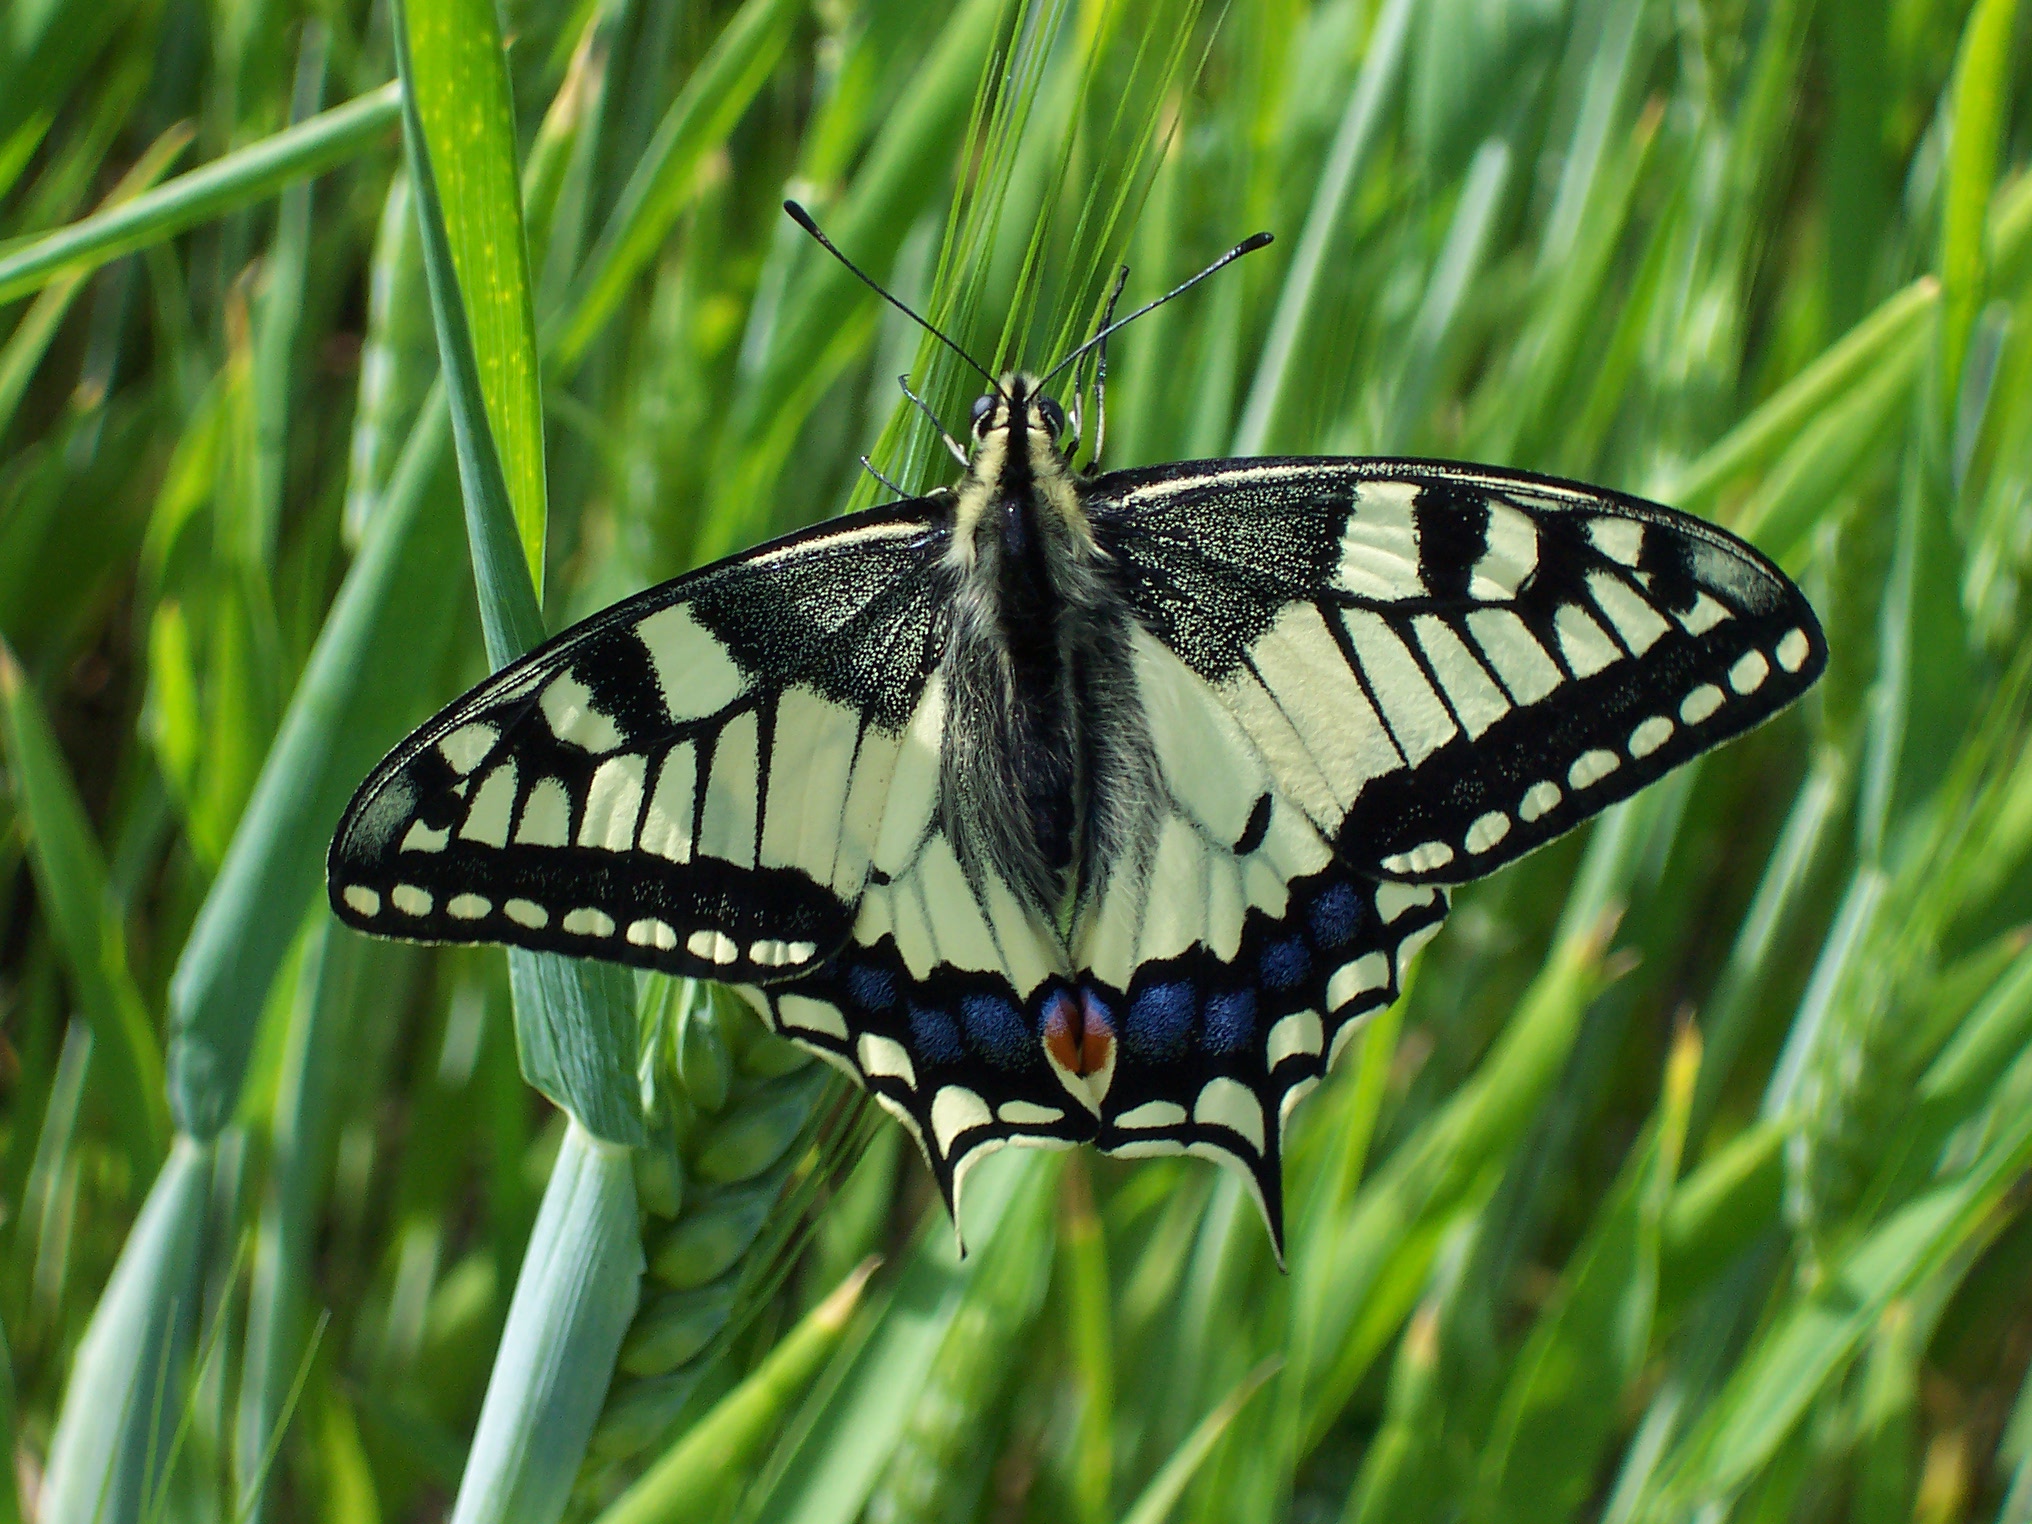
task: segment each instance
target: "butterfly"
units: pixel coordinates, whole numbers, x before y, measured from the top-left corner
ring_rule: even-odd
[[[1291,1117],[1367,1017],[1396,999],[1412,957],[1441,928],[1451,888],[1515,860],[1800,697],[1825,666],[1823,634],[1802,592],[1751,547],[1700,520],[1614,492],[1505,469],[1410,459],[1245,458],[1077,473],[1064,410],[1031,375],[989,375],[955,486],[820,524],[650,589],[574,626],[480,684],[406,739],[364,781],[341,820],[328,859],[330,903],[345,925],[417,941],[508,943],[727,983],[775,1030],[845,1070],[912,1133],[952,1211],[968,1166],[1007,1143],[1208,1155],[1240,1171],[1282,1256],[1282,1144]]]

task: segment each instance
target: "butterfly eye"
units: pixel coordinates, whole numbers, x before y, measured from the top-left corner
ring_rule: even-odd
[[[1039,401],[1039,409],[1052,436],[1056,439],[1064,434],[1066,426],[1065,416],[1059,404],[1047,398]]]
[[[982,395],[974,401],[971,411],[971,422],[974,432],[978,435],[993,406],[993,398],[988,395]]]

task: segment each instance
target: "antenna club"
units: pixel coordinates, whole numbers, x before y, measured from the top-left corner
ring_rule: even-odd
[[[1079,345],[1047,370],[1038,383],[1042,386],[1112,334],[1180,295],[1235,260],[1272,242],[1273,234],[1263,230],[1242,241],[1196,274],[1125,317],[1106,323],[1100,331]]]

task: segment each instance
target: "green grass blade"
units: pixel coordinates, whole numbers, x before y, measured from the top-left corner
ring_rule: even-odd
[[[27,828],[36,880],[81,1005],[118,1077],[118,1123],[137,1178],[150,1173],[168,1143],[168,1118],[163,1099],[163,1059],[152,1024],[129,969],[125,930],[109,891],[104,858],[38,696],[9,649],[0,642],[0,728],[22,824]]]
[[[171,1098],[181,1128],[208,1137],[224,1124],[236,1102],[263,1002],[321,878],[330,837],[346,800],[365,771],[425,711],[466,580],[443,569],[458,564],[456,521],[426,501],[441,482],[448,428],[443,401],[426,402],[378,515],[342,586],[289,704],[237,830],[181,953],[169,988]]]
[[[1234,438],[1232,454],[1259,455],[1268,450],[1303,334],[1313,319],[1331,243],[1339,231],[1357,174],[1366,167],[1385,113],[1400,82],[1413,7],[1409,0],[1385,0],[1372,22],[1362,66],[1313,193],[1313,199],[1293,253]]]
[[[737,401],[710,501],[702,517],[695,558],[710,560],[756,540],[772,522],[768,502],[809,406],[861,351],[870,334],[877,298],[863,290],[851,275],[816,250],[797,246],[804,274],[785,299],[778,326],[752,382]],[[898,108],[886,116],[843,201],[824,223],[830,236],[864,268],[880,277],[915,218],[943,192],[943,175],[995,36],[1005,0],[966,0],[946,21],[916,72],[893,92]],[[793,226],[784,237],[803,238]]]
[[[1114,1434],[1115,1394],[1107,1245],[1082,1162],[1074,1162],[1061,1172],[1062,1221],[1058,1235],[1059,1275],[1068,1292],[1066,1312],[1068,1342],[1078,1391],[1077,1441],[1073,1467],[1073,1500],[1077,1517],[1093,1524],[1106,1524],[1109,1515],[1117,1442]]]
[[[1776,1453],[1817,1394],[1841,1370],[1892,1299],[1947,1263],[2032,1155],[2032,1114],[2013,1117],[1968,1169],[1898,1212],[1833,1266],[1823,1287],[1810,1294],[1758,1343],[1717,1401],[1668,1496],[1679,1501],[1725,1495],[1743,1484]]]
[[[508,79],[494,8],[477,0],[410,0],[402,14],[412,156],[411,170],[424,220],[426,252],[448,262],[450,280],[439,269],[432,293],[439,312],[441,353],[471,347],[473,381],[487,426],[487,444],[470,435],[463,360],[447,360],[448,387],[469,495],[477,482],[503,495],[520,542],[536,609],[542,600],[547,512],[543,430],[534,315]],[[484,602],[521,603],[506,574],[475,558]],[[532,626],[515,625],[515,650],[495,641],[497,664],[541,639],[540,613]],[[465,343],[447,337],[445,324],[455,318]]]
[[[447,120],[427,128],[422,101],[449,87],[449,81],[405,96],[405,131],[476,583],[490,662],[498,668],[532,648],[543,638],[543,621],[532,576],[530,522],[524,510],[544,511],[540,410],[534,406],[535,348],[512,140],[459,118],[457,99],[446,100]],[[576,963],[550,955],[512,952],[521,1061],[531,1082],[599,1137],[624,1145],[642,1140],[634,1083],[635,1023],[626,980],[609,966]],[[498,38],[489,25],[485,60],[456,39],[456,14],[432,7],[417,28],[404,19],[397,27],[397,52],[405,81],[417,80],[412,42],[428,42],[422,66],[446,70],[452,79],[487,76],[477,109],[482,122],[505,125],[505,87]],[[461,199],[459,217],[472,275],[462,273],[435,166],[447,152],[456,168],[446,184]],[[535,493],[533,500],[513,497],[505,461],[520,462],[513,484]],[[540,524],[533,538],[540,558]]]
[[[569,371],[623,300],[630,285],[655,256],[687,202],[695,194],[699,167],[706,155],[723,142],[775,66],[800,8],[791,0],[744,0],[666,113],[647,152],[633,170],[613,214],[576,282],[580,289],[550,346],[560,366]]]
[[[1489,1164],[1517,1143],[1529,1115],[1564,1062],[1587,1004],[1604,987],[1603,964],[1613,920],[1595,920],[1564,938],[1476,1078],[1394,1153],[1343,1220],[1340,1255],[1332,1267],[1333,1291],[1321,1298],[1338,1310],[1337,1327],[1320,1330],[1317,1368],[1293,1374],[1306,1383],[1305,1432],[1315,1439],[1335,1417],[1387,1337],[1409,1310],[1375,1295],[1383,1281],[1412,1294],[1421,1278],[1391,1264],[1403,1254],[1428,1255],[1436,1248],[1435,1223],[1452,1219],[1472,1193],[1484,1187]]]
[[[1767,472],[1763,480],[1728,521],[1731,528],[1783,563],[1794,559],[1815,525],[1831,510],[1861,467],[1899,439],[1896,421],[1907,408],[1913,384],[1930,349],[1923,334],[1915,334],[1886,356],[1847,394],[1823,407]]]
[[[615,1352],[634,1310],[642,1265],[631,1159],[628,1150],[603,1143],[574,1125],[565,1134],[523,1262],[450,1524],[505,1520],[536,1524],[561,1517],[610,1379]]]
[[[4,1326],[0,1326],[0,1444],[8,1454],[18,1453],[18,1391],[12,1347],[6,1336]],[[0,1480],[0,1524],[21,1524],[22,1517],[18,1487],[7,1480]]]
[[[1940,283],[1932,277],[1921,277],[1887,300],[1791,381],[1677,474],[1659,495],[1688,512],[1711,511],[1730,482],[1771,460],[1839,396],[1878,371],[1887,356],[1918,334],[1940,303]]]
[[[1513,159],[1512,147],[1501,137],[1491,137],[1478,147],[1461,191],[1446,238],[1410,330],[1390,415],[1392,448],[1405,448],[1427,407],[1430,390],[1450,336],[1455,332],[1464,297],[1486,259],[1494,222],[1507,191]]]
[[[51,281],[9,337],[4,350],[0,350],[0,435],[4,435],[87,271],[74,269]],[[102,204],[101,216],[132,201],[160,178],[188,144],[194,131],[181,123],[167,130],[138,160]]]
[[[172,1148],[126,1243],[75,1356],[50,1449],[39,1514],[49,1524],[90,1524],[97,1519],[135,1519],[161,1479],[152,1463],[161,1459],[183,1388],[176,1353],[192,1323],[200,1236],[203,1228],[212,1159],[210,1147],[182,1137]]]
[[[2026,1113],[2032,895],[2032,563],[2022,521],[2032,466],[2032,194],[2017,80],[2024,6],[2001,0],[1778,0],[1721,8],[1649,0],[1201,1],[575,1],[463,16],[428,107],[478,129],[443,147],[435,195],[484,186],[432,258],[474,361],[455,377],[480,521],[464,546],[423,234],[409,177],[390,187],[392,88],[310,117],[318,22],[338,96],[385,78],[401,28],[354,7],[17,3],[0,24],[0,261],[14,298],[0,359],[0,613],[102,851],[88,956],[112,927],[137,1012],[169,1009],[171,1117],[217,1149],[194,1335],[130,1371],[178,1517],[301,1511],[361,1521],[522,1501],[592,1520],[662,1456],[689,1454],[734,1520],[1090,1519],[1136,1505],[1198,1520],[1444,1517],[2018,1518],[2032,1498],[2032,1401],[1985,1453],[2012,1402],[2032,1236],[2016,1190],[1946,1219],[1899,1289],[1827,1349],[1802,1338],[1876,1236],[1961,1179]],[[484,952],[327,944],[375,971],[359,1000],[314,1008],[290,968],[345,796],[403,730],[486,670],[468,570],[480,539],[490,626],[513,601],[530,638],[691,564],[882,495],[856,468],[862,449],[911,492],[952,480],[936,431],[897,402],[899,370],[956,426],[980,383],[847,278],[779,214],[785,193],[983,359],[1030,363],[1090,323],[1114,253],[1129,250],[1132,305],[1263,227],[1278,245],[1133,327],[1113,349],[1111,466],[1224,453],[1231,441],[1494,460],[1634,489],[1751,534],[1800,580],[1829,634],[1830,672],[1799,709],[1455,901],[1448,931],[1284,1135],[1291,1276],[1277,1273],[1244,1190],[1204,1160],[1000,1160],[975,1180],[969,1219],[1027,1181],[959,1267],[906,1135],[720,991],[672,1013],[666,981],[631,982]],[[0,808],[0,1198],[10,1230],[0,1272],[24,1452],[120,1453],[122,1413],[65,1415],[64,1378],[146,1189],[120,1035],[89,1008],[12,756]],[[880,1284],[785,1408],[715,1461],[712,1415],[869,1251],[920,1241],[942,1258]],[[518,1264],[568,1122],[528,1093],[522,1066],[588,1116],[561,1169],[640,1122],[636,1196]],[[1706,1040],[1676,1183],[1662,1197],[1660,1075],[1689,1010]],[[196,171],[103,206],[181,119],[201,124]],[[455,242],[477,229],[488,250],[508,328],[483,333]],[[1587,929],[1624,903],[1619,948],[1545,1005]],[[509,452],[548,495],[540,598]],[[580,1296],[602,1251],[622,1268],[597,1306]],[[313,1282],[331,1333],[299,1361]],[[227,1287],[237,1244],[256,1245],[245,1302]],[[1275,1400],[1230,1401],[1275,1360]]]
[[[1963,34],[1952,90],[1950,136],[1939,255],[1943,300],[1938,383],[1945,428],[1954,415],[1961,388],[1963,367],[1976,317],[1987,296],[1989,250],[1987,222],[1996,179],[2000,143],[2008,118],[2013,36],[2018,10],[2017,0],[1980,0],[1971,8]]]
[[[961,1264],[951,1229],[944,1222],[930,1221],[892,1289],[870,1309],[868,1334],[842,1349],[837,1359],[843,1368],[828,1372],[789,1435],[786,1454],[773,1463],[749,1512],[778,1524],[853,1524],[902,1436],[914,1403],[931,1376],[968,1286],[995,1252],[995,1240],[1021,1196],[1038,1190],[1050,1168],[1049,1157],[1012,1149],[986,1159],[969,1174],[966,1201],[969,1258]]]
[[[259,1524],[269,1506],[270,1468],[288,1413],[288,1390],[295,1370],[311,1353],[306,1335],[314,1268],[316,1228],[346,1052],[352,1047],[346,1021],[363,972],[385,960],[380,952],[340,933],[327,914],[316,914],[290,1010],[270,1132],[274,1166],[255,1232],[234,1438],[236,1519],[242,1524]]]
[[[1640,1373],[1650,1347],[1652,1317],[1657,1302],[1661,1227],[1684,1143],[1700,1056],[1699,1038],[1685,1028],[1676,1043],[1650,1138],[1627,1160],[1621,1180],[1574,1258],[1570,1280],[1523,1344],[1481,1460],[1482,1474],[1474,1516],[1491,1520],[1552,1521],[1575,1517],[1586,1500],[1622,1395]]]
[[[1123,1516],[1122,1524],[1164,1524],[1218,1443],[1256,1391],[1277,1372],[1275,1362],[1267,1362],[1249,1374],[1208,1413],[1166,1461]]]
[[[274,567],[284,505],[289,439],[289,402],[305,296],[312,208],[311,182],[298,180],[281,190],[274,241],[264,262],[265,287],[260,299],[252,347],[254,426],[252,477],[249,487],[249,555],[253,565]],[[291,124],[298,125],[314,115],[323,92],[328,39],[322,23],[307,23],[300,44],[291,104]]]
[[[392,83],[180,177],[119,207],[35,239],[0,256],[0,304],[16,300],[68,271],[87,271],[121,256],[160,243],[189,228],[265,199],[290,182],[325,172],[384,141],[400,112],[398,87]]]
[[[870,1260],[855,1271],[777,1344],[762,1364],[697,1423],[622,1496],[599,1514],[595,1524],[654,1524],[662,1519],[699,1514],[733,1495],[748,1478],[753,1459],[839,1343],[875,1264]]]

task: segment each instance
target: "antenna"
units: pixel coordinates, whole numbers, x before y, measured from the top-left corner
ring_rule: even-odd
[[[999,395],[1003,395],[997,378],[970,355],[954,340],[883,287],[846,256],[818,226],[807,210],[794,199],[783,202],[785,212],[848,270],[876,293],[944,344],[987,380],[990,387]]]
[[[1123,318],[1110,323],[1055,364],[1037,383],[1040,388],[1068,366],[1115,332],[1183,293],[1233,261],[1272,242],[1274,236],[1266,231],[1254,235],[1240,243],[1192,277]]]

